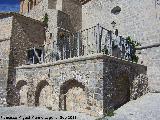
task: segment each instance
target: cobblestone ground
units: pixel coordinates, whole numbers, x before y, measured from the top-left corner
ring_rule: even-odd
[[[160,120],[160,93],[149,93],[144,96],[136,100],[132,101],[131,101],[120,108],[113,113],[115,113],[114,116],[110,117],[107,117],[103,120]],[[29,107],[21,106],[19,107],[0,107],[0,120],[6,120],[6,117],[15,117],[19,118],[16,120],[21,120],[25,119],[36,120],[36,119],[41,120],[62,120],[66,118],[66,120],[69,120],[72,116],[72,120],[95,120],[96,118],[90,116],[83,113],[79,113],[64,111],[53,111],[49,110],[46,108],[42,107],[38,107],[34,108],[35,107]],[[15,119],[13,118],[9,119],[11,120]]]
[[[136,100],[132,101],[131,101],[123,106],[117,110],[116,109],[115,114],[114,116],[110,118],[106,118],[105,120],[135,120],[160,120],[160,93],[149,93]]]
[[[35,107],[37,108],[29,107],[22,106],[18,107],[7,107],[9,108],[5,107],[0,107],[0,120],[4,120],[8,119],[12,120],[16,119],[17,120],[28,120],[26,119],[31,120],[65,120],[63,119],[68,120],[95,120],[95,118],[85,114],[81,113],[77,113],[65,111],[53,111],[46,109],[48,108],[40,107]],[[11,117],[9,118],[6,117]]]

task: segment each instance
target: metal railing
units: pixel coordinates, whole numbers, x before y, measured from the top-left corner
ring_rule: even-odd
[[[85,30],[74,33],[64,32],[59,32],[59,34],[57,38],[57,42],[55,46],[54,44],[54,52],[50,53],[51,56],[53,60],[51,61],[57,60],[61,60],[75,57],[84,56],[96,53],[102,53],[119,58],[131,61],[132,60],[131,57],[134,51],[134,47],[130,44],[129,43],[126,39],[121,36],[117,36],[116,34],[111,31],[106,29],[98,24],[97,25]]]

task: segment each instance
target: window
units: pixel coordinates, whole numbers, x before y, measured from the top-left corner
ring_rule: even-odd
[[[111,11],[111,13],[116,15],[120,13],[121,12],[121,8],[118,6],[114,7]]]
[[[26,63],[31,64],[36,64],[42,62],[43,59],[42,56],[43,58],[42,53],[43,53],[41,49],[36,49],[32,48],[34,49],[29,49],[27,52],[27,60],[28,62]]]

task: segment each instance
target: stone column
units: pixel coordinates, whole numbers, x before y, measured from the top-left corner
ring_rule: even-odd
[[[35,90],[34,89],[35,87],[32,81],[28,82],[28,84],[29,88],[28,86],[27,98],[28,106],[35,106]]]

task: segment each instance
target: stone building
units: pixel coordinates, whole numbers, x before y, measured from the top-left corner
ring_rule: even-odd
[[[158,27],[160,23],[160,15],[159,11],[160,9],[160,5],[159,0],[147,0],[147,2],[144,0],[138,1],[140,0],[133,0],[135,1],[129,0],[37,0],[33,1],[33,6],[29,10],[25,7],[21,6],[24,10],[21,9],[21,13],[27,16],[40,20],[42,19],[45,13],[48,13],[49,18],[49,32],[56,35],[56,31],[53,32],[53,28],[51,24],[56,23],[55,27],[58,28],[60,27],[70,31],[69,27],[74,26],[75,31],[87,29],[94,26],[99,23],[100,25],[109,30],[113,30],[117,29],[119,35],[124,37],[131,36],[132,39],[141,43],[140,51],[136,53],[138,53],[139,59],[139,63],[143,63],[145,65],[149,68],[147,72],[149,79],[149,87],[151,91],[160,91],[159,84],[160,75],[159,58],[159,36],[160,36],[159,32],[160,28]],[[65,23],[61,22],[61,26],[57,26],[57,22],[52,22],[52,20],[57,20],[57,17],[53,19],[54,14],[50,11],[56,11],[54,10],[62,11],[66,16],[62,18],[64,19],[68,18],[67,15],[69,15],[69,23],[73,24],[71,25],[69,24],[67,28]],[[20,4],[25,3],[24,6],[29,6],[30,2],[25,1]],[[111,24],[114,20],[115,26]],[[92,45],[92,41],[88,44]],[[87,30],[85,34],[87,34]],[[70,29],[73,30],[73,28]]]
[[[0,63],[1,67],[0,69],[1,85],[1,89],[6,90],[6,88],[15,83],[15,76],[16,74],[15,67],[22,66],[20,65],[26,64],[27,56],[27,50],[28,50],[34,47],[39,48],[43,48],[44,43],[45,39],[45,34],[44,25],[40,22],[30,18],[20,15],[16,13],[1,13],[0,16],[0,24],[1,28],[0,33],[0,52],[1,50],[0,59]],[[11,92],[8,88],[7,93],[8,91],[8,98],[10,95],[13,96],[13,93],[9,93]],[[8,104],[13,104],[8,101],[7,100]],[[14,102],[12,98],[10,102]],[[35,29],[37,29],[40,31],[35,31]],[[11,99],[6,99],[9,100]]]
[[[3,29],[0,33],[1,42],[0,43],[1,55],[3,59],[1,70],[2,78],[1,77],[3,91],[8,85],[8,91],[7,104],[12,105],[45,106],[54,110],[65,110],[81,112],[96,116],[101,116],[112,109],[116,109],[131,100],[136,99],[148,92],[148,86],[150,91],[159,91],[159,77],[160,73],[159,58],[159,37],[159,10],[160,8],[158,0],[133,0],[50,0],[21,0],[20,5],[20,14],[10,13],[0,15],[1,25]],[[126,39],[128,36],[135,41],[141,43],[141,47],[137,48],[137,54],[140,58],[138,64],[133,63],[133,57],[135,50],[134,45],[129,43],[130,42]],[[11,103],[10,99],[15,100]],[[1,47],[5,45],[7,47]]]

